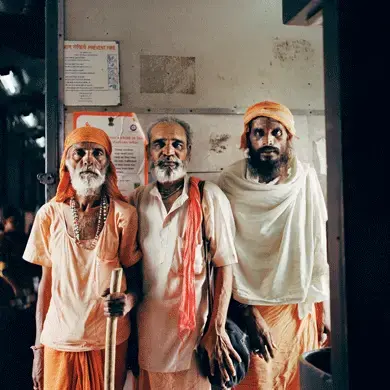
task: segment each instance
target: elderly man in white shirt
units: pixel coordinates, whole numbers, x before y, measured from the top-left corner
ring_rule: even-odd
[[[176,118],[165,117],[150,125],[148,133],[148,146],[152,172],[157,181],[146,186],[140,187],[131,195],[130,203],[137,208],[139,219],[139,243],[143,251],[144,297],[138,313],[140,376],[138,382],[138,389],[190,389],[205,390],[211,387],[208,379],[200,375],[194,351],[200,343],[208,353],[211,367],[219,368],[226,380],[235,374],[232,359],[241,359],[233,348],[225,329],[226,318],[232,289],[232,264],[238,263],[234,244],[234,223],[229,201],[217,185],[205,182],[203,198],[201,203],[198,179],[187,175],[187,166],[191,153],[192,135],[189,124]],[[215,268],[215,299],[210,325],[203,336],[203,332],[208,315],[206,265],[202,250],[203,241],[201,225],[204,218],[206,235],[210,245],[209,257]]]
[[[328,302],[329,297],[328,268],[326,253],[326,228],[327,212],[320,186],[314,169],[298,160],[292,147],[292,140],[295,135],[294,119],[289,109],[282,104],[266,101],[249,106],[244,117],[244,131],[241,138],[241,148],[248,152],[248,157],[233,164],[222,172],[219,185],[230,200],[237,230],[235,241],[239,263],[234,266],[233,299],[246,306],[248,328],[255,331],[251,334],[252,346],[259,356],[253,355],[248,374],[235,390],[263,390],[299,390],[298,360],[302,353],[322,346],[324,328],[330,334]]]

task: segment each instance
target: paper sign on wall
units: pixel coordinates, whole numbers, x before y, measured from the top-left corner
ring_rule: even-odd
[[[65,41],[64,48],[64,56],[65,60],[64,75],[65,87],[64,104],[68,106],[115,106],[120,104],[119,60],[119,46],[117,41]]]
[[[109,136],[113,145],[112,159],[117,171],[119,188],[123,195],[127,196],[137,187],[148,183],[148,169],[147,156],[145,148],[146,140],[145,136],[137,117],[135,113],[111,112],[77,112],[73,114],[73,124],[74,128],[83,126],[87,123],[92,126],[104,130]]]

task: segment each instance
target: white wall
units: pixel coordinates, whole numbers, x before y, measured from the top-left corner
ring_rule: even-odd
[[[187,108],[204,107],[246,107],[255,102],[269,98],[281,101],[292,109],[323,109],[322,29],[318,27],[295,27],[282,25],[282,0],[82,0],[67,0],[65,20],[66,31],[65,38],[69,40],[118,40],[120,44],[120,56],[123,111],[135,107],[182,107]],[[196,94],[140,94],[140,58],[141,54],[184,56],[196,57]]]
[[[314,165],[317,169],[324,192],[326,188],[326,176],[320,174],[318,158],[315,154],[314,142],[324,137],[323,96],[322,31],[321,27],[297,27],[282,25],[282,0],[67,0],[65,18],[66,40],[118,40],[120,44],[121,88],[121,107],[108,107],[109,111],[136,111],[143,127],[160,115],[145,114],[145,109],[204,108],[215,108],[242,109],[257,101],[272,99],[282,102],[295,112],[299,139],[295,144],[299,158]],[[243,156],[237,147],[242,125],[242,115],[178,115],[190,122],[195,132],[194,154],[190,169],[201,177],[217,180],[219,170]],[[140,93],[140,55],[159,55],[195,57],[196,94],[170,93]],[[224,150],[213,151],[211,145],[213,139],[224,134],[230,134]],[[71,112],[85,110],[83,107],[69,107],[66,116],[66,125],[68,132],[71,127]],[[95,108],[88,106],[88,110],[103,110],[105,107]]]
[[[239,148],[241,134],[243,130],[243,117],[240,115],[194,115],[188,114],[177,116],[190,124],[194,134],[193,141],[193,152],[189,167],[189,171],[200,178],[217,182],[220,172],[226,167],[238,160],[243,158],[244,154]],[[298,138],[294,138],[293,145],[294,149],[300,161],[312,164],[316,170],[319,178],[324,195],[326,196],[326,176],[322,172],[315,142],[323,138],[325,125],[323,116],[317,116],[295,115],[295,121]],[[146,130],[148,125],[161,116],[154,114],[142,114],[137,116],[144,130]]]

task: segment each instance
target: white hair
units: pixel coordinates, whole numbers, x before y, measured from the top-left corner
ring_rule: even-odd
[[[94,196],[100,193],[102,187],[106,181],[106,177],[107,167],[101,172],[94,167],[89,167],[86,173],[86,169],[81,167],[76,167],[75,170],[67,160],[66,162],[66,166],[69,171],[72,185],[76,192],[80,196]],[[88,172],[93,172],[93,174],[89,173]]]
[[[164,167],[159,165],[159,162],[151,164],[151,171],[153,175],[159,183],[164,183],[173,182],[179,180],[185,176],[187,172],[187,161],[182,161],[178,158],[174,156],[171,156],[169,161],[174,162],[178,165],[174,168],[170,167]]]
[[[190,125],[185,121],[181,119],[177,118],[173,116],[166,116],[161,118],[160,118],[149,125],[147,131],[148,145],[150,145],[151,140],[151,136],[153,128],[159,124],[177,124],[181,126],[184,130],[186,135],[187,148],[191,148],[192,144],[193,134]]]

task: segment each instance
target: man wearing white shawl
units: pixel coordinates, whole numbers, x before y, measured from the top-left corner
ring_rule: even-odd
[[[231,202],[237,230],[235,242],[239,261],[234,267],[233,299],[244,306],[248,327],[255,330],[251,336],[254,353],[247,377],[236,389],[260,390],[299,389],[298,359],[302,353],[325,345],[324,334],[330,335],[329,316],[329,274],[326,252],[326,232],[327,210],[315,170],[307,164],[301,163],[294,154],[292,143],[295,132],[293,115],[288,108],[278,103],[265,101],[249,107],[244,117],[244,131],[241,138],[241,148],[247,151],[247,158],[236,162],[223,171],[219,184]]]

